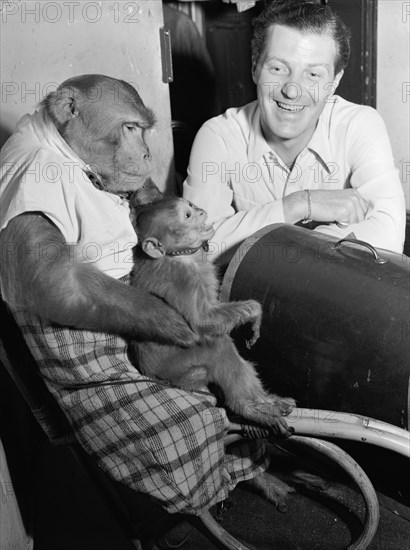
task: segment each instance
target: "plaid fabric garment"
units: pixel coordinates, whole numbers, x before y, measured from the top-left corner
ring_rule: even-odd
[[[140,374],[129,362],[126,352],[127,345],[123,339],[116,335],[63,328],[42,322],[39,318],[24,311],[14,310],[13,314],[38,365],[41,374],[74,428],[79,442],[96,461],[100,467],[116,480],[139,492],[150,494],[158,504],[171,513],[181,512],[195,514],[225,498],[238,482],[254,477],[266,469],[268,460],[261,442],[252,442],[229,449],[229,453],[225,453],[223,440],[228,424],[225,410],[215,406],[215,397],[210,394],[189,392],[157,383]]]

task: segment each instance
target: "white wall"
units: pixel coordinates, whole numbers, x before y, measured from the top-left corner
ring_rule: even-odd
[[[409,62],[410,40],[410,1],[396,0],[378,0],[378,35],[377,64],[377,109],[382,116],[388,128],[397,167],[399,168],[406,198],[407,209],[410,210],[410,141],[409,137],[410,115],[410,69]]]
[[[85,73],[100,73],[126,80],[139,91],[144,102],[156,112],[158,122],[148,139],[153,156],[156,160],[153,171],[153,177],[160,187],[164,187],[169,170],[173,171],[173,153],[169,91],[168,83],[163,83],[159,30],[163,25],[162,0],[145,0],[138,2],[129,2],[125,0],[89,2],[47,2],[35,0],[26,0],[19,2],[13,0],[1,3],[0,18],[1,30],[1,118],[0,122],[1,140],[12,132],[17,121],[25,112],[32,112],[45,93],[53,90],[65,79]]]

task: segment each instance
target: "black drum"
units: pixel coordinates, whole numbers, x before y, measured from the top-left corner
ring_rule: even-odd
[[[345,239],[340,240],[294,225],[276,224],[264,228],[242,243],[231,261],[225,274],[221,290],[221,300],[256,299],[262,303],[264,312],[260,339],[251,350],[241,349],[243,355],[256,362],[267,387],[278,394],[295,397],[299,407],[327,409],[360,414],[409,429],[410,319],[410,257],[375,248],[361,241]]]

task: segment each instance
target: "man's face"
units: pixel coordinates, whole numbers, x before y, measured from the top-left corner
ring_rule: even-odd
[[[314,131],[319,117],[325,107],[327,98],[335,91],[344,71],[334,75],[334,64],[337,52],[335,41],[325,33],[321,35],[303,32],[281,25],[273,25],[268,31],[266,45],[258,63],[254,64],[252,72],[254,81],[257,86],[258,101],[261,109],[261,124],[266,140],[272,144],[289,140],[297,144],[306,145]]]

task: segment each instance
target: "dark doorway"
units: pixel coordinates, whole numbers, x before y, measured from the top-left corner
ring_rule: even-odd
[[[254,7],[239,14],[234,4],[223,4],[219,2],[204,2],[204,12],[206,44],[215,68],[216,86],[220,113],[230,107],[244,105],[256,98],[255,87],[251,78],[251,57],[250,44],[252,32],[252,19],[258,15],[263,7],[265,0],[260,0]],[[377,0],[329,0],[328,4],[336,9],[352,32],[352,53],[350,63],[346,70],[338,90],[338,94],[350,101],[375,107],[376,99],[376,50]]]

